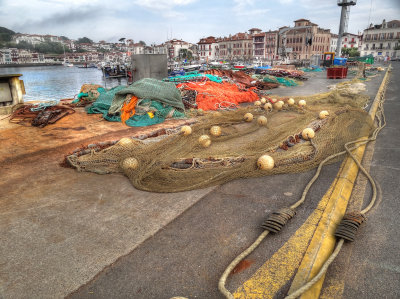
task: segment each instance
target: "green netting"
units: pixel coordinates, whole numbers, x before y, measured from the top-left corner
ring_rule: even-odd
[[[220,77],[208,74],[202,74],[196,73],[194,74],[188,74],[180,76],[170,77],[163,79],[163,81],[171,82],[175,82],[179,83],[183,82],[200,80],[205,78],[205,77],[209,79],[211,81],[219,83],[222,83],[222,79]]]
[[[121,122],[120,114],[121,108],[126,99],[127,95],[132,94],[139,98],[135,114],[125,122],[129,126],[146,126],[161,123],[168,117],[177,118],[185,117],[184,111],[184,107],[182,102],[180,93],[173,83],[164,82],[154,79],[145,78],[127,87],[123,86],[119,86],[111,89],[100,94],[99,98],[90,106],[86,109],[88,114],[102,114],[104,119],[115,122]],[[150,114],[147,112],[153,112]]]
[[[279,83],[280,85],[289,86],[296,86],[298,85],[296,81],[292,79],[283,77],[277,77],[269,75],[268,75],[264,77],[263,81],[266,82]]]
[[[119,113],[124,102],[128,94],[132,94],[141,99],[148,99],[158,101],[164,104],[174,107],[183,113],[185,111],[180,92],[173,83],[160,81],[160,80],[150,78],[146,78],[138,81],[127,87],[116,92],[108,112],[110,114],[114,114]]]

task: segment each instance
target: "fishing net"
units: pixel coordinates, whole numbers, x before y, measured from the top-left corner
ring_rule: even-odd
[[[233,105],[235,106],[240,103],[256,101],[259,97],[252,89],[246,90],[242,90],[235,84],[227,82],[219,83],[214,82],[210,81],[204,82],[190,82],[182,84],[177,85],[178,88],[182,90],[192,90],[196,91],[195,100],[198,108],[205,110],[216,110],[221,107],[221,104],[225,104],[229,106]]]
[[[307,97],[295,97],[296,102],[301,99],[308,101],[305,108],[285,105],[282,111],[270,111],[254,107],[243,107],[234,111],[210,112],[199,118],[198,123],[192,125],[192,134],[185,136],[177,129],[171,134],[142,141],[126,137],[114,145],[97,152],[93,150],[89,153],[83,154],[76,153],[67,157],[68,163],[81,171],[89,171],[101,174],[119,172],[123,172],[137,189],[155,192],[175,192],[207,187],[224,183],[239,178],[255,177],[283,173],[292,173],[305,171],[315,167],[326,157],[344,150],[345,143],[370,134],[373,124],[366,112],[361,109],[368,100],[368,96],[360,94],[361,84],[356,87],[349,83],[337,86],[329,92]],[[266,153],[274,159],[275,167],[269,170],[262,170],[257,167],[257,159]],[[303,139],[301,133],[307,126],[315,131],[315,137],[311,141]],[[204,148],[199,142],[199,137],[205,134],[211,137],[211,146]],[[209,134],[211,126],[219,126],[222,130],[222,135],[215,137]],[[269,119],[266,126],[258,125],[256,118],[263,115]],[[243,115],[249,112],[254,115],[254,120],[250,122],[243,121]],[[320,110],[328,110],[329,117],[322,119],[318,117]],[[132,168],[128,158],[136,158],[138,168]]]
[[[176,88],[174,83],[164,82],[154,79],[146,78],[136,82],[128,87],[124,86],[118,86],[102,93],[92,105],[86,108],[88,114],[102,114],[105,120],[117,122],[124,122],[126,125],[136,127],[147,126],[163,122],[167,118],[181,118],[185,116],[184,111],[184,107],[180,93],[180,91]]]
[[[268,75],[263,78],[264,83],[265,82],[270,82],[277,83],[284,86],[297,86],[298,84],[295,80],[288,78],[283,77],[279,77],[269,76]]]

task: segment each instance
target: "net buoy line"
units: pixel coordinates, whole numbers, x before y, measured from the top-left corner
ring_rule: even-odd
[[[339,241],[334,251],[321,268],[317,275],[311,280],[297,290],[285,297],[287,299],[293,299],[298,297],[304,293],[318,281],[327,270],[329,266],[334,260],[339,253],[345,240],[349,241],[353,241],[358,228],[365,219],[364,214],[368,212],[373,206],[376,200],[377,194],[377,190],[375,181],[352,152],[360,147],[372,141],[375,141],[379,133],[386,125],[386,119],[384,113],[383,103],[384,95],[388,79],[382,83],[383,89],[378,101],[378,106],[376,115],[377,127],[369,138],[365,139],[358,139],[345,144],[345,150],[327,157],[319,165],[315,174],[306,186],[300,199],[288,208],[284,208],[272,213],[272,214],[261,226],[264,230],[254,242],[245,250],[234,259],[225,270],[220,278],[218,285],[218,289],[226,298],[233,299],[233,294],[224,286],[229,275],[239,263],[256,249],[270,232],[274,233],[278,233],[289,220],[296,214],[295,209],[303,203],[312,185],[318,178],[322,168],[327,162],[344,154],[348,154],[357,165],[363,174],[367,177],[372,189],[372,195],[369,205],[359,213],[355,214],[349,213],[344,216],[335,233]],[[310,143],[314,146],[312,139],[310,139]]]

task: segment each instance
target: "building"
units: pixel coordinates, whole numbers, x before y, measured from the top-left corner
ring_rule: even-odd
[[[253,34],[253,56],[255,60],[262,61],[270,61],[278,58],[277,52],[278,48],[278,31],[271,31],[266,32],[259,32]]]
[[[198,50],[199,58],[200,60],[209,61],[218,60],[217,56],[218,44],[216,38],[212,36],[208,36],[210,37],[199,39],[201,40],[197,43],[198,45]]]
[[[336,53],[338,39],[338,35],[336,34],[331,33],[331,40],[330,51],[328,52],[332,52]]]
[[[167,50],[168,60],[173,60],[178,59],[180,58],[181,50],[185,49],[189,52],[192,45],[191,43],[181,40],[176,39],[172,39],[164,43],[164,47],[165,46]]]
[[[392,57],[400,57],[400,20],[394,20],[387,22],[383,20],[382,24],[376,25],[371,24],[368,28],[364,30],[362,40],[363,44],[361,48],[361,56],[372,55],[376,58],[387,56]]]
[[[11,51],[12,50],[8,49],[3,48],[5,49],[0,49],[0,64],[11,64],[12,62],[11,55]]]
[[[279,44],[278,53],[285,58],[292,60],[299,60],[310,59],[314,57],[322,57],[323,53],[330,51],[331,45],[331,34],[329,29],[321,29],[317,24],[313,23],[306,19],[301,19],[294,21],[295,27],[282,27],[279,31]]]
[[[253,57],[253,36],[249,33],[238,33],[234,35],[229,35],[229,37],[218,38],[217,40],[218,46],[218,50],[217,55],[221,60],[240,61],[250,61]]]
[[[345,48],[355,48],[360,49],[361,47],[361,43],[362,37],[363,36],[350,33],[344,33],[342,37],[342,47]]]

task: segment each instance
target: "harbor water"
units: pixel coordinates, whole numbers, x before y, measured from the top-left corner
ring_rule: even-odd
[[[26,93],[24,96],[24,101],[43,101],[58,100],[68,98],[74,98],[79,92],[82,85],[86,83],[98,84],[108,88],[114,87],[120,85],[127,85],[127,81],[126,78],[110,79],[104,79],[101,70],[94,68],[85,68],[58,66],[41,66],[39,67],[20,67],[0,68],[0,74],[22,74],[23,76],[19,78],[24,81]]]

